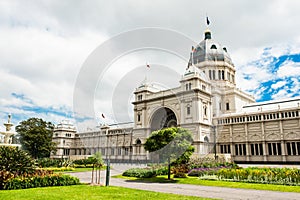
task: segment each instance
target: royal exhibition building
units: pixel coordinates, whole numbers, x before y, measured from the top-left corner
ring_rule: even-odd
[[[178,126],[190,130],[193,135],[194,156],[202,156],[215,153],[219,155],[224,154],[237,163],[300,163],[300,98],[295,98],[283,100],[275,100],[257,103],[254,97],[242,91],[236,87],[236,69],[225,47],[213,39],[211,31],[207,29],[204,33],[204,39],[192,49],[188,66],[182,66],[182,75],[179,81],[180,86],[172,89],[159,91],[146,82],[138,85],[134,92],[135,98],[134,103],[134,123],[114,125],[103,125],[96,131],[78,132],[72,124],[62,122],[56,126],[52,140],[58,144],[57,152],[50,157],[57,158],[68,158],[72,159],[86,157],[100,151],[104,159],[108,159],[112,162],[146,162],[151,160],[151,155],[144,149],[143,145],[151,132],[167,127]]]

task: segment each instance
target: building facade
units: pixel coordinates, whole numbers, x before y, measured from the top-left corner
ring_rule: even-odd
[[[58,151],[51,157],[58,158],[70,158],[74,159],[88,156],[100,151],[104,158],[116,162],[149,161],[150,157],[149,153],[144,150],[143,145],[152,132],[166,127],[179,126],[190,130],[193,135],[193,144],[195,148],[195,156],[203,156],[215,150],[211,147],[216,145],[217,154],[229,154],[235,162],[259,162],[264,163],[277,162],[281,163],[296,162],[300,160],[300,135],[299,98],[282,101],[255,103],[254,97],[236,88],[235,75],[235,67],[225,47],[212,39],[211,30],[205,30],[204,39],[197,46],[193,47],[188,65],[180,80],[180,86],[167,90],[158,90],[150,83],[144,82],[135,90],[134,111],[134,123],[120,124],[112,126],[102,126],[96,131],[77,133],[73,125],[65,122],[58,124],[54,131],[53,141],[58,143]]]

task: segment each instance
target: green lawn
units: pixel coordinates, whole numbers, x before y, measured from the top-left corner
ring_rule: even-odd
[[[267,190],[275,191],[288,192],[299,192],[300,194],[300,186],[288,186],[284,185],[264,184],[256,184],[252,183],[234,182],[225,181],[213,180],[202,180],[197,177],[179,178],[175,178],[171,180],[167,180],[167,176],[159,176],[152,178],[143,178],[127,177],[120,175],[114,176],[116,178],[121,178],[133,181],[138,181],[155,182],[164,183],[168,182],[171,183],[190,184],[208,186],[215,186],[224,187],[239,188],[248,189]]]
[[[43,188],[37,188],[18,190],[10,190],[0,191],[0,199],[11,200],[16,200],[14,199],[23,200],[40,200],[53,200],[51,199],[60,200],[66,200],[70,199],[75,200],[81,200],[85,199],[89,200],[110,199],[118,199],[122,200],[129,199],[127,200],[136,199],[151,199],[160,200],[158,199],[166,200],[181,199],[179,200],[208,199],[210,198],[204,198],[192,197],[180,195],[161,193],[139,190],[117,187],[109,186],[111,187],[104,187],[84,185],[77,185],[75,186],[47,187]]]
[[[69,171],[63,171],[66,172],[83,172],[92,171],[92,168],[75,168],[75,170]]]

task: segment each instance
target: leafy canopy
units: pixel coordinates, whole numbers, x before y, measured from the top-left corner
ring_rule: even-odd
[[[146,141],[144,146],[145,150],[147,150],[159,156],[159,159],[164,162],[168,160],[172,162],[187,162],[194,151],[194,147],[191,144],[193,140],[191,132],[185,129],[178,127],[172,127],[152,132],[150,136]]]
[[[34,172],[36,167],[33,159],[25,151],[21,150],[16,147],[4,146],[0,146],[0,171],[5,171],[18,175],[22,175],[26,173],[32,173]]]
[[[51,122],[47,122],[41,119],[37,118],[30,118],[27,120],[23,121],[17,126],[16,127],[16,131],[20,136],[20,142],[22,146],[32,157],[37,158],[49,157],[51,152],[56,150],[56,143],[52,142],[52,138],[54,127],[54,126]]]

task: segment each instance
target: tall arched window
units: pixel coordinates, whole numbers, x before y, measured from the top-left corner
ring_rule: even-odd
[[[140,154],[141,152],[141,141],[142,140],[138,139],[136,141],[136,154]]]

